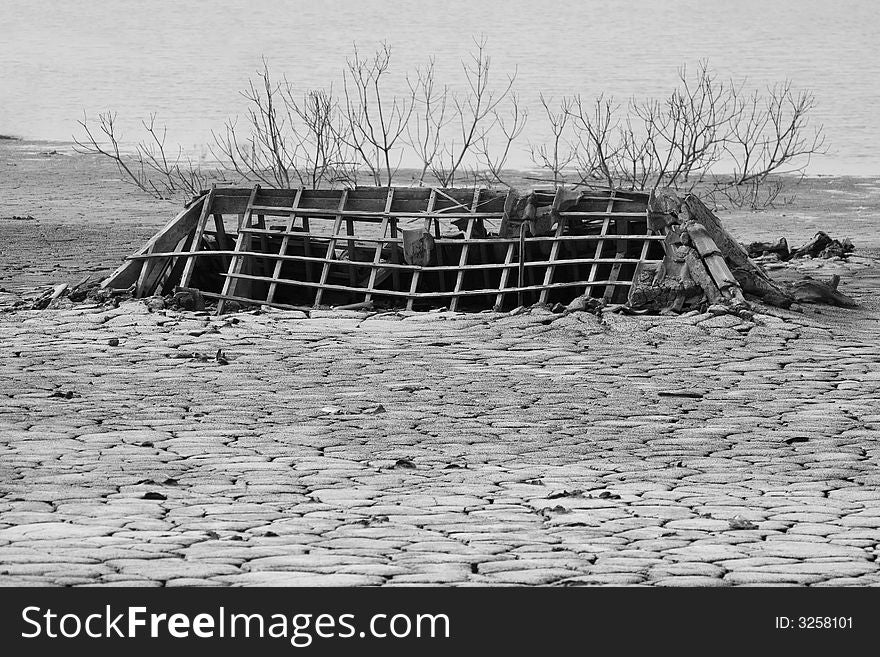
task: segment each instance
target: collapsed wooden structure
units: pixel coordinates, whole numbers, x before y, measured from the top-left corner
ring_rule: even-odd
[[[743,290],[774,298],[780,306],[790,302],[696,197],[607,189],[576,191],[561,188],[520,193],[513,190],[361,187],[340,190],[266,189],[257,184],[251,188],[212,188],[200,195],[101,284],[103,288],[132,289],[140,297],[195,288],[206,297],[216,299],[219,313],[232,302],[298,309],[320,306],[362,306],[376,304],[409,308],[502,309],[535,303],[571,303],[574,299],[587,298],[657,310],[680,310],[704,301],[744,306]]]
[[[501,308],[522,303],[569,301],[585,292],[609,302],[625,302],[639,263],[663,260],[663,235],[648,229],[648,194],[610,190],[579,193],[559,190],[522,195],[485,189],[361,188],[337,190],[265,189],[256,185],[251,189],[214,187],[196,199],[103,283],[105,287],[126,288],[134,284],[137,296],[168,293],[177,287],[194,287],[220,304],[232,301],[288,308],[381,301],[414,307]]]

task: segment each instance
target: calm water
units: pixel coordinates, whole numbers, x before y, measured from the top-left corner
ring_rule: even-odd
[[[460,60],[476,35],[486,34],[496,74],[519,69],[517,88],[532,113],[524,138],[539,142],[546,134],[538,113],[538,91],[548,95],[609,93],[621,99],[662,94],[674,85],[677,67],[706,58],[719,73],[763,84],[786,78],[814,91],[818,105],[814,118],[824,123],[832,152],[811,165],[811,173],[880,174],[880,13],[875,2],[836,0],[673,0],[658,2],[588,0],[541,3],[533,0],[416,2],[403,0],[330,0],[303,2],[275,0],[103,0],[0,0],[0,133],[65,141],[77,132],[76,119],[111,107],[119,113],[126,138],[138,137],[135,127],[149,111],[156,111],[169,128],[169,139],[191,150],[211,141],[211,131],[244,109],[243,99],[237,94],[267,55],[273,68],[305,88],[339,81],[340,70],[353,42],[368,51],[384,38],[392,45],[398,72],[436,56],[439,75],[453,84],[462,78]],[[522,149],[511,162],[522,167],[529,162]]]

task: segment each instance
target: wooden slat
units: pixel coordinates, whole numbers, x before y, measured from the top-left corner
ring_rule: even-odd
[[[494,308],[496,311],[501,309],[503,305],[504,291],[507,286],[509,280],[510,268],[506,267],[502,270],[499,286],[499,292],[496,297]],[[505,206],[503,216],[506,217],[512,211],[516,198],[514,191],[510,189],[505,200]],[[510,266],[513,260],[514,244],[512,240],[508,245],[504,264]]]
[[[240,273],[244,265],[244,256],[242,252],[249,251],[251,235],[246,229],[250,221],[253,202],[261,186],[257,183],[252,189],[245,211],[241,219],[234,252],[231,258],[226,280],[221,293],[225,296],[236,296],[238,279],[233,276]],[[218,303],[217,314],[221,314],[224,310],[225,300],[221,299]]]
[[[606,237],[610,223],[612,213],[615,200],[613,190],[608,200],[608,204],[606,214],[600,233],[600,238],[597,243],[592,266],[588,278],[588,282],[595,280],[598,270],[598,260],[600,259]]]
[[[181,278],[180,287],[189,287],[198,253],[200,249],[207,221],[210,215],[212,203],[216,192],[216,184],[212,184],[201,210],[200,217],[196,225],[194,236],[192,240],[190,254],[187,258]]]
[[[559,238],[552,236],[538,236],[525,238],[528,243],[563,241],[567,242],[590,241],[603,241],[608,239],[607,234],[565,235]],[[448,238],[438,238],[440,242],[446,244],[500,244],[519,243],[519,238],[488,237],[490,238],[476,238],[467,240]],[[295,231],[290,235],[300,237],[310,237],[324,239],[345,239],[349,236],[344,233],[307,233]],[[374,238],[357,236],[354,241],[364,243],[374,243],[378,242],[403,244],[402,238]],[[653,241],[664,241],[664,236],[643,234],[634,234],[632,235],[623,235],[618,239],[642,241],[646,239]],[[252,228],[241,229],[252,234],[264,234],[276,236],[283,236],[286,231]]]
[[[326,253],[326,260],[323,266],[319,286],[316,293],[314,304],[316,307],[320,305],[321,300],[327,281],[332,260],[335,254],[336,236],[341,228],[344,216],[344,209],[348,194],[348,189],[342,191],[334,224],[333,233],[334,237],[329,240]]]
[[[432,214],[438,217],[448,219],[476,218],[489,219],[499,219],[503,216],[501,212],[446,212],[442,210],[435,210]],[[346,210],[340,214],[344,217],[351,217],[366,220],[374,220],[378,222],[386,213],[382,211],[356,210]],[[262,214],[277,216],[285,216],[291,212],[290,207],[270,206],[255,205],[253,210]],[[339,211],[331,208],[315,208],[303,207],[297,212],[311,216],[322,216],[331,217],[340,216]],[[592,217],[601,218],[607,215],[607,212],[597,211],[564,211],[559,214],[571,217],[587,218]],[[395,212],[393,215],[401,219],[425,218],[426,212]],[[643,218],[644,212],[616,212],[615,215],[620,217]]]
[[[381,253],[385,243],[383,242],[377,242],[367,286],[368,290],[374,289],[378,272],[379,265],[381,261]],[[385,209],[386,217],[383,219],[381,227],[381,237],[385,238],[389,225],[389,218],[388,213],[390,210],[394,194],[394,188],[389,187],[387,195]],[[365,296],[364,301],[367,302],[371,300],[371,292],[368,291]],[[353,267],[350,271],[354,272]]]
[[[459,263],[459,269],[456,280],[454,292],[455,293],[450,302],[450,311],[456,311],[459,303],[459,293],[462,289],[465,272],[462,268],[466,265],[469,253],[470,244],[468,242],[471,238],[474,222],[476,220],[474,216],[481,192],[481,188],[475,188],[473,199],[471,206],[471,216],[468,221],[465,236],[465,243],[463,244]]]
[[[411,311],[413,308],[415,299],[414,295],[417,291],[420,275],[423,268],[419,268],[413,272],[411,280],[410,291],[410,295],[407,299],[406,309]],[[427,204],[427,213],[432,213],[436,200],[437,193],[435,189],[432,189]],[[427,231],[430,225],[430,218],[425,220],[425,225],[424,230]]]
[[[286,226],[287,229],[279,248],[279,255],[286,255],[286,253],[291,235],[293,226],[296,219],[297,215],[293,213],[289,215]],[[284,261],[281,257],[276,260],[273,275],[273,279],[279,279]],[[267,302],[270,303],[274,300],[274,296],[276,291],[277,281],[270,284],[267,296]],[[300,201],[303,190],[301,187],[297,192],[292,204],[292,208],[296,209]]]
[[[512,269],[518,267],[518,263],[494,263],[472,264],[463,266],[457,265],[438,265],[426,267],[397,263],[384,262],[378,265],[379,269],[396,269],[404,271],[440,272],[445,271],[456,272],[460,270],[467,271],[475,271],[508,268]],[[327,258],[314,256],[310,257],[293,254],[282,255],[273,253],[270,258],[303,262],[322,263],[329,263],[341,266],[362,267],[373,267],[372,262],[340,260],[335,258]],[[558,259],[554,262],[558,266],[567,265],[616,264],[636,264],[642,261],[637,258],[616,258],[592,258]],[[238,255],[259,258],[264,254],[256,251],[234,251],[206,251],[202,255],[221,256],[234,256]],[[140,260],[155,259],[173,256],[187,255],[188,251],[176,251],[151,254],[133,255],[128,257],[132,259]],[[532,268],[539,267],[546,267],[550,261],[537,260],[524,262],[524,267]]]
[[[626,246],[627,242],[623,240],[616,240],[616,247],[615,262],[612,266],[609,278],[610,281],[615,282],[618,280],[622,264],[620,261],[626,256]],[[614,283],[608,285],[604,291],[603,298],[606,303],[612,300],[615,290]],[[624,234],[628,227],[626,221],[616,220],[616,231],[618,235]]]
[[[549,258],[549,263],[545,273],[544,284],[545,286],[551,283],[555,272],[556,265],[554,264],[557,259],[559,250],[561,243],[559,239],[563,235],[568,218],[567,216],[560,216],[555,234],[556,239],[551,246],[551,252]],[[545,288],[541,293],[539,297],[539,303],[546,303],[548,298],[549,290]],[[560,187],[557,193],[557,198],[562,192]],[[557,205],[554,199],[554,207]]]
[[[322,283],[307,281],[293,281],[281,279],[276,282],[285,285],[359,293],[363,293],[366,288],[362,288],[336,284]],[[457,296],[490,296],[497,293],[498,289],[486,289],[464,290],[458,292],[448,291],[415,293],[415,298],[447,298]],[[603,280],[599,281],[577,281],[553,283],[546,287],[553,289],[558,289],[570,287],[600,287],[607,286],[612,281]],[[273,279],[269,277],[245,274],[236,274],[226,273],[222,275],[228,278],[234,278],[271,283]],[[389,289],[370,289],[371,293],[377,295],[400,297],[409,297],[411,292]],[[508,288],[507,292],[531,291],[529,292],[541,291],[546,286],[538,285]],[[629,288],[633,283],[629,281],[616,281],[616,285]],[[247,299],[252,303],[260,304],[265,301]]]

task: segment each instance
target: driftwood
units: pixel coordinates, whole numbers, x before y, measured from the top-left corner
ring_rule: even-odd
[[[701,254],[713,272],[713,280],[725,296],[734,303],[744,303],[743,292],[759,297],[767,304],[787,308],[795,299],[780,286],[770,279],[766,272],[750,259],[746,250],[723,227],[719,219],[692,193],[682,198],[668,190],[652,193],[649,203],[649,224],[655,230],[667,232],[687,233],[699,251],[703,250],[705,255]],[[736,287],[726,277],[725,268],[736,282]],[[717,248],[717,252],[708,253],[710,242]]]
[[[809,277],[803,279],[792,284],[791,289],[793,295],[799,302],[810,303],[820,303],[842,307],[853,308],[858,306],[855,300],[841,293],[837,289],[840,278],[838,275],[834,275],[828,284],[824,283]]]
[[[791,252],[785,237],[781,237],[777,242],[752,242],[746,248],[748,255],[752,258],[775,254],[781,261],[785,261],[791,258]]]
[[[696,264],[694,260],[688,261],[692,251],[689,247],[677,247],[660,263],[642,263],[638,266],[628,298],[628,304],[632,309],[660,312],[669,311],[680,312],[692,304],[699,303],[705,293],[700,281],[705,284],[708,278],[708,274],[702,264],[692,269],[691,265]]]
[[[811,240],[791,253],[791,258],[808,257],[820,257],[824,258],[839,257],[844,257],[850,252],[854,250],[854,246],[851,241],[847,238],[841,241],[832,238],[825,232],[819,231]]]

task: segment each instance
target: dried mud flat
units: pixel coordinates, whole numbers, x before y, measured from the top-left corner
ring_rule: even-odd
[[[805,307],[805,312],[757,313],[754,320],[697,314],[674,318],[528,312],[511,315],[480,313],[243,312],[222,316],[149,310],[137,300],[113,308],[84,305],[53,311],[11,310],[11,304],[44,285],[108,269],[170,216],[168,204],[155,203],[155,217],[123,186],[100,181],[99,165],[75,158],[31,165],[18,154],[3,165],[18,172],[0,181],[4,216],[35,216],[34,220],[1,221],[0,320],[0,585],[397,585],[416,584],[685,585],[872,585],[880,583],[880,311],[875,236],[851,234],[859,250],[850,263],[806,261],[802,267],[842,275],[841,289],[863,304],[856,310]],[[103,230],[136,204],[143,215],[118,220],[109,241]],[[39,235],[72,236],[79,239],[48,248]],[[771,238],[785,221],[779,213],[767,218]],[[745,241],[765,236],[733,225]],[[843,236],[831,219],[818,227]]]

